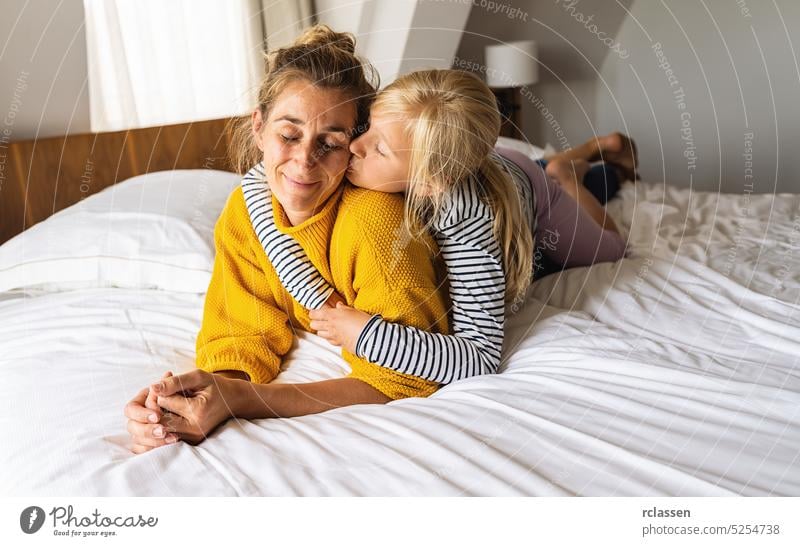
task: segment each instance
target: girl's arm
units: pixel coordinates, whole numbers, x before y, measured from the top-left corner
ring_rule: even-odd
[[[444,220],[438,223],[436,237],[448,270],[449,291],[452,307],[452,335],[437,334],[385,321],[379,316],[372,317],[356,340],[356,354],[383,366],[445,384],[476,375],[496,373],[499,366],[504,335],[505,291],[505,279],[500,249],[492,233],[492,214],[489,207],[479,199],[475,180],[471,180],[455,190],[450,197],[449,206],[441,215]],[[322,312],[333,314],[337,310],[326,310]]]

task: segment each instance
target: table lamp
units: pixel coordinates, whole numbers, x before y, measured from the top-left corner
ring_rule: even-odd
[[[520,110],[521,110],[520,91],[522,87],[535,84],[538,80],[538,54],[536,42],[531,40],[525,40],[487,46],[485,50],[486,82],[495,94],[503,121],[501,129],[501,135],[513,138],[524,139],[521,127]]]

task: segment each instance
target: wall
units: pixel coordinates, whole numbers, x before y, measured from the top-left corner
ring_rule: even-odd
[[[46,0],[3,0],[0,4],[0,34],[3,38],[0,53],[0,81],[4,82],[0,90],[0,143],[89,131],[89,102],[83,0],[64,0],[60,2],[50,2]]]
[[[334,30],[351,32],[357,36],[357,52],[370,61],[379,73],[382,88],[400,75],[423,68],[449,68],[461,38],[472,5],[462,0],[453,1],[425,0],[354,0],[343,3],[338,0],[315,0],[317,21],[331,26]]]
[[[735,193],[800,192],[800,166],[795,155],[800,136],[800,74],[797,57],[800,44],[796,30],[800,24],[800,3],[793,0],[758,2],[754,0],[673,0],[669,1],[639,0],[634,4],[617,37],[632,52],[628,60],[606,57],[597,86],[597,120],[600,133],[623,127],[638,140],[644,178],[697,189]]]
[[[539,69],[539,82],[524,91],[522,103],[522,129],[530,141],[541,146],[548,142],[557,148],[575,146],[595,133],[596,82],[604,59],[613,52],[600,40],[613,38],[627,16],[627,9],[634,0],[625,0],[613,3],[600,0],[498,0],[492,4],[477,0],[468,19],[465,32],[456,54],[456,62],[484,64],[484,46],[492,44],[531,39],[537,42]]]

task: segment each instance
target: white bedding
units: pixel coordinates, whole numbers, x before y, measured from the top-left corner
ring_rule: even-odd
[[[0,490],[6,495],[650,495],[800,495],[800,337],[798,303],[800,292],[800,196],[719,196],[641,183],[627,186],[608,208],[631,235],[632,257],[618,263],[571,270],[536,283],[525,306],[510,317],[502,374],[470,379],[445,387],[428,399],[406,399],[383,406],[354,406],[302,418],[228,422],[198,447],[180,443],[136,456],[129,452],[123,405],[139,390],[169,369],[179,373],[193,368],[194,344],[202,313],[203,294],[122,287],[78,288],[59,292],[27,290],[0,293],[0,394],[5,406],[1,419]],[[278,381],[308,381],[345,375],[347,365],[319,337],[302,335]]]

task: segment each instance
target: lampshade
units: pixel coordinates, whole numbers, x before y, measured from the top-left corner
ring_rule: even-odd
[[[509,87],[518,87],[535,84],[538,80],[537,46],[535,41],[525,40],[487,46],[485,52],[487,83],[490,87],[498,88]]]

